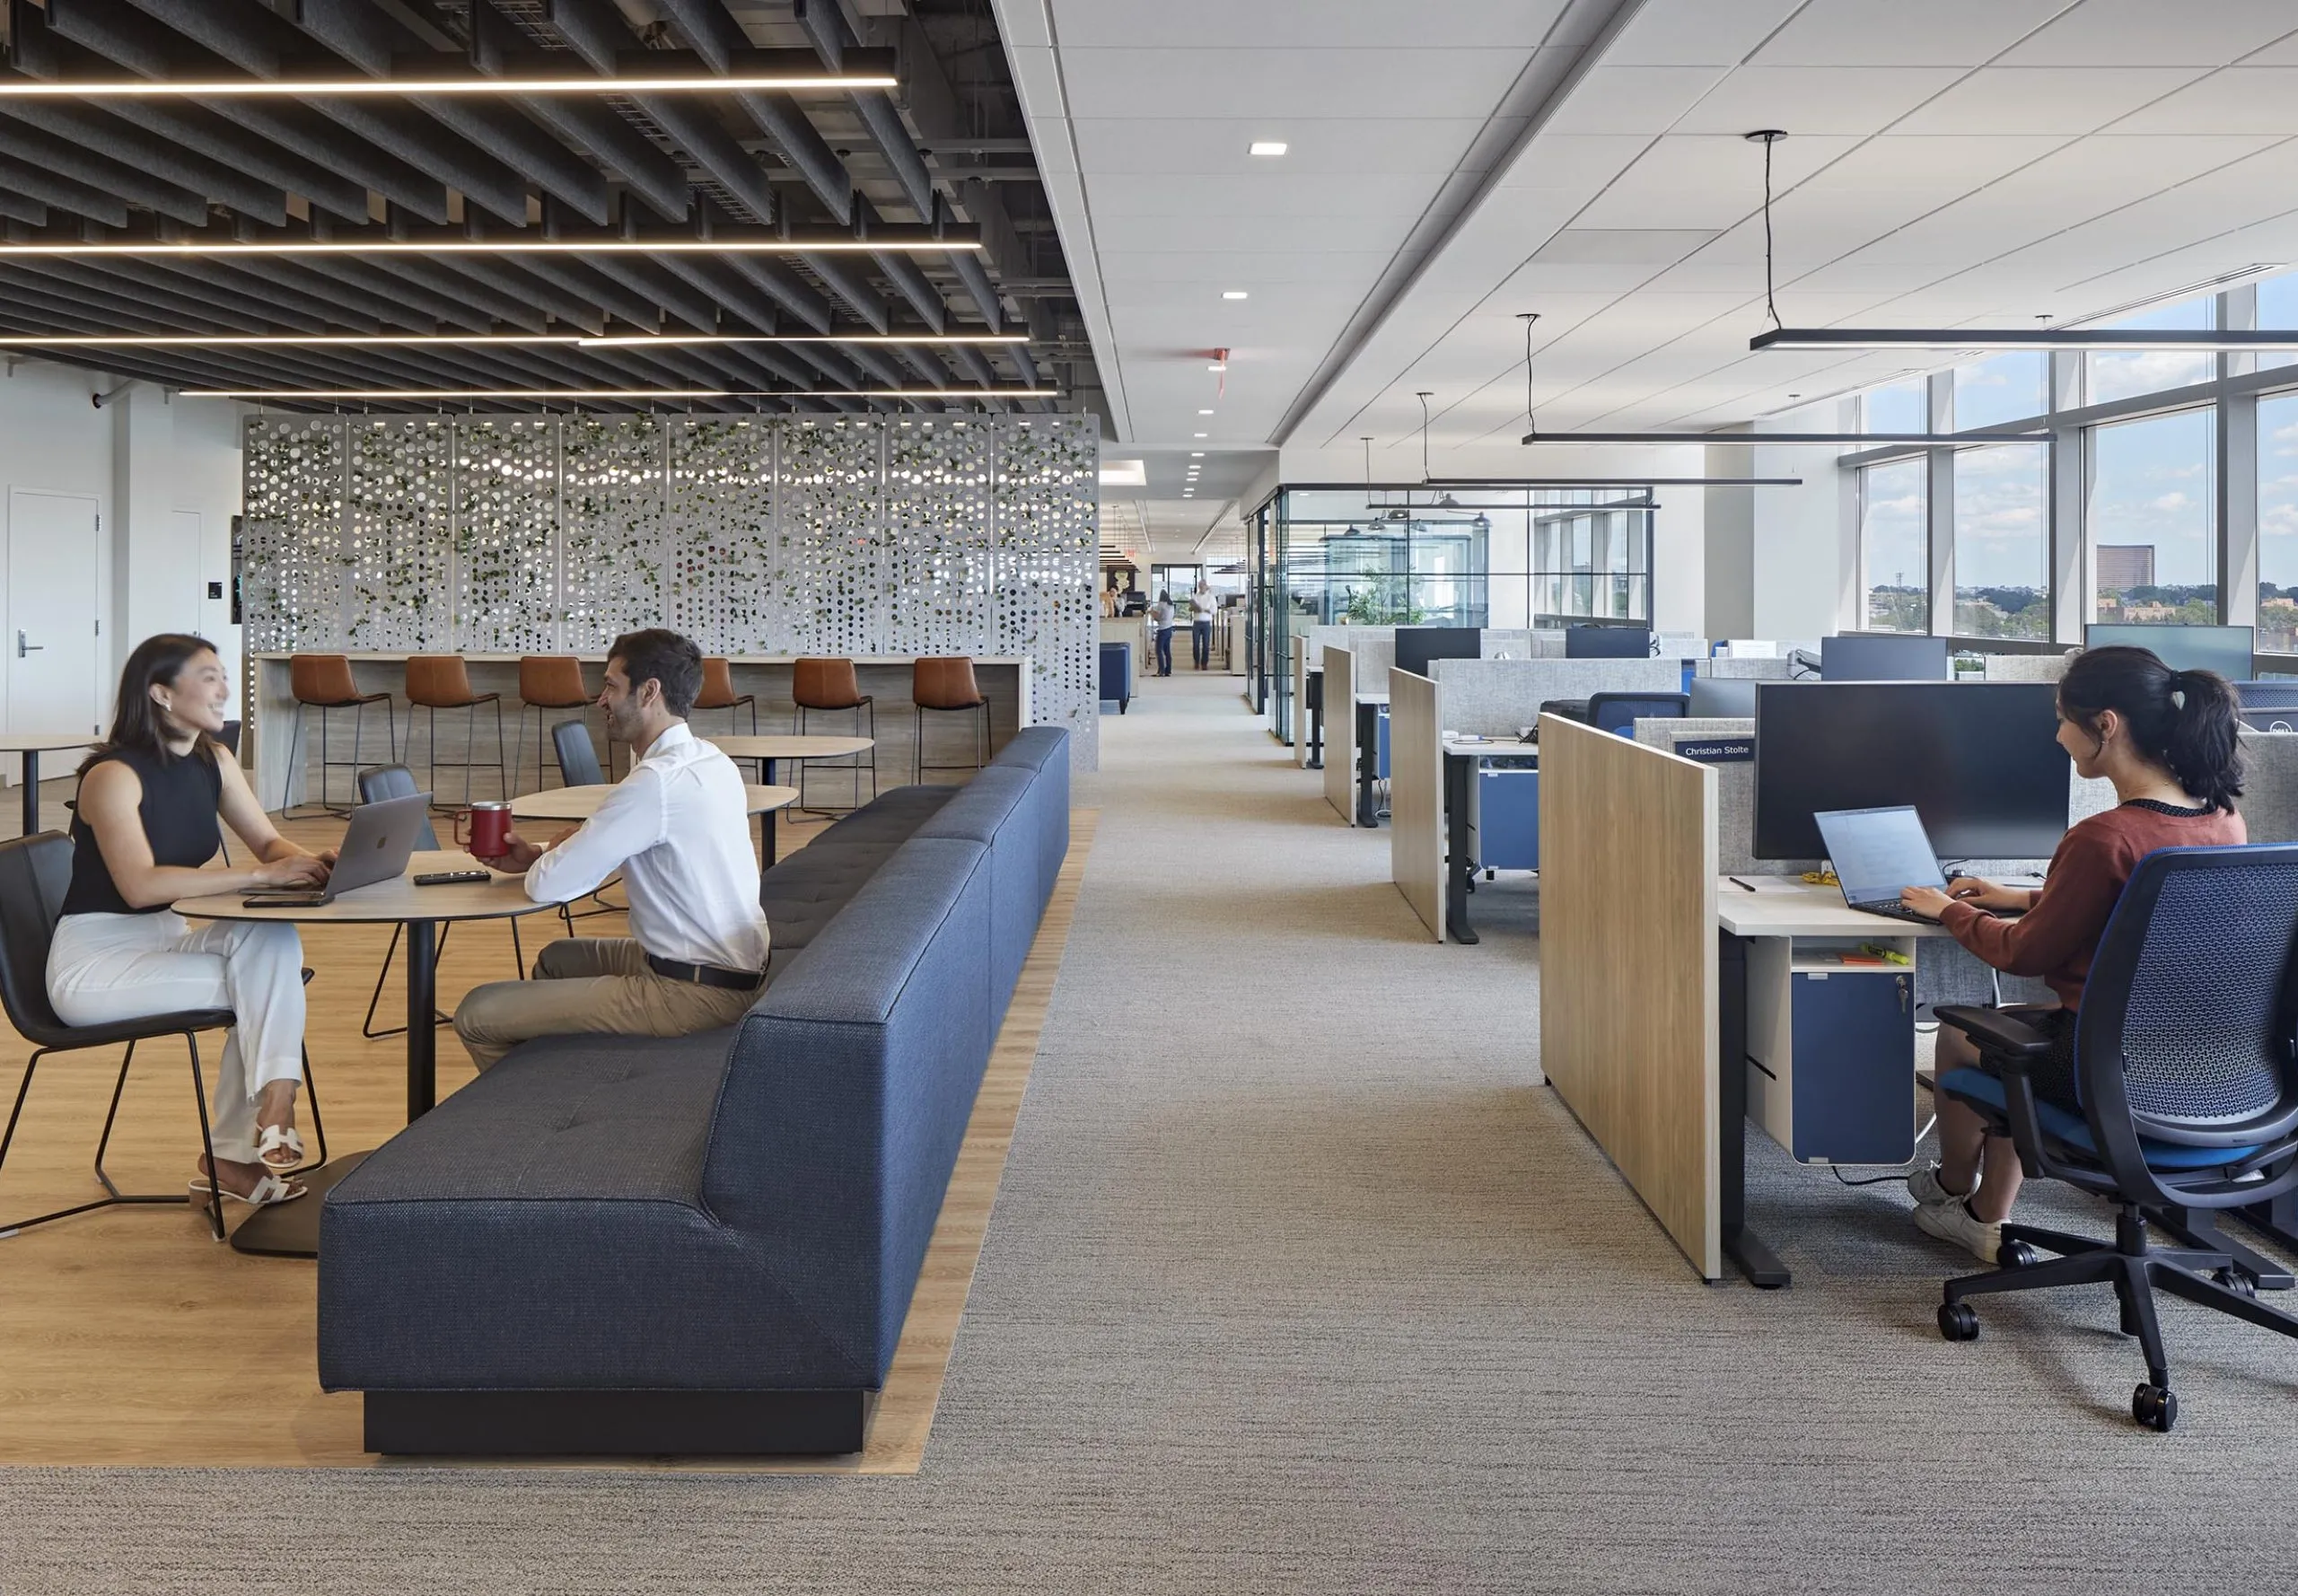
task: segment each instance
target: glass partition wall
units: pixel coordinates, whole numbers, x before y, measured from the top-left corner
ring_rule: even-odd
[[[1653,492],[1640,487],[1462,487],[1445,492],[1414,485],[1297,485],[1282,487],[1248,518],[1257,633],[1249,688],[1280,738],[1290,739],[1294,711],[1290,669],[1292,639],[1314,625],[1439,626],[1523,629],[1600,622],[1650,624]]]

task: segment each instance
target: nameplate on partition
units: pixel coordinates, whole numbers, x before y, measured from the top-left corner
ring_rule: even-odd
[[[1674,750],[1679,757],[1697,762],[1712,764],[1750,762],[1754,757],[1753,739],[1678,739],[1674,744]]]

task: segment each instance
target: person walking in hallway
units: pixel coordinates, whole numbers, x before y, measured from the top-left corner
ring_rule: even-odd
[[[79,769],[71,879],[52,943],[46,980],[52,1007],[67,1026],[91,1026],[181,1011],[226,1009],[233,1013],[215,1083],[211,1139],[217,1168],[202,1160],[191,1189],[205,1199],[217,1180],[227,1197],[258,1206],[293,1200],[307,1188],[285,1178],[304,1162],[294,1118],[306,1018],[300,938],[294,925],[276,922],[209,923],[195,929],[170,908],[178,899],[207,894],[322,887],[335,855],[313,855],[279,836],[218,738],[233,701],[227,675],[212,645],[194,635],[162,634],[141,642],[125,662],[111,732]],[[241,837],[259,864],[216,872],[202,868],[220,849],[219,818]]]
[[[1154,631],[1157,673],[1160,677],[1170,677],[1172,673],[1171,644],[1175,626],[1176,611],[1168,591],[1161,591],[1150,612]]]
[[[1190,598],[1193,662],[1195,669],[1201,671],[1209,667],[1213,619],[1218,603],[1206,583],[1201,577]]]
[[[587,1033],[676,1036],[735,1023],[764,983],[770,937],[757,896],[758,873],[741,776],[727,755],[693,735],[685,720],[702,681],[702,655],[695,644],[672,631],[652,628],[623,635],[613,645],[600,699],[610,736],[628,745],[635,763],[613,794],[584,825],[541,846],[511,834],[504,855],[484,860],[492,869],[525,875],[528,892],[537,902],[557,903],[583,896],[619,870],[629,899],[631,938],[569,938],[552,942],[538,956],[531,980],[491,983],[474,989],[457,1009],[453,1024],[478,1068],[489,1068],[516,1044],[542,1036]]]

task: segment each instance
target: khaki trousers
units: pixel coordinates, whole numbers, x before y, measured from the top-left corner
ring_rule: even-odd
[[[546,1036],[580,1034],[677,1036],[734,1024],[756,999],[759,989],[732,990],[674,980],[654,974],[636,940],[619,938],[559,939],[544,947],[534,963],[531,980],[489,983],[471,990],[456,1010],[453,1025],[478,1067],[484,1071],[521,1042]]]

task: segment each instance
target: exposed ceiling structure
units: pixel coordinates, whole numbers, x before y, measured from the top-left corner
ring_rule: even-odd
[[[0,337],[392,336],[391,344],[161,344],[39,349],[40,355],[190,390],[618,393],[584,408],[744,411],[1054,408],[1099,383],[986,0],[4,0],[8,71],[0,75]],[[450,84],[439,93],[9,94],[27,84],[348,84],[397,80]],[[610,79],[829,75],[890,75],[892,87],[617,92]],[[215,246],[250,244],[347,252],[229,254]],[[474,79],[539,86],[537,92],[460,92]],[[290,407],[431,409],[433,399]],[[1062,399],[989,397],[1016,390],[1054,390]],[[610,86],[556,91],[556,77]]]
[[[1550,457],[1516,446],[1533,410],[1540,431],[1725,428],[1951,358],[1903,352],[1749,352],[1767,317],[1762,149],[1743,135],[1774,127],[1776,299],[1790,325],[2032,326],[2099,313],[2265,263],[2298,263],[2298,13],[2288,0],[1459,0],[1432,7],[1349,0],[996,1],[1119,438],[1165,446],[1206,431],[1214,448],[1282,446],[1288,477],[1355,478],[1367,434],[1381,478],[1417,478],[1424,390],[1434,470],[1543,472]],[[1528,405],[1523,312],[1537,312]]]

